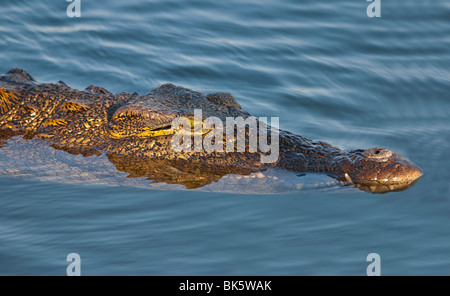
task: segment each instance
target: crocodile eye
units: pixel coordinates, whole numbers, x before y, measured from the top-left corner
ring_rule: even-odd
[[[137,122],[141,122],[145,127],[149,127],[151,129],[160,127],[170,125],[173,119],[177,117],[177,115],[175,112],[171,113],[166,113],[162,111],[150,108],[147,108],[139,106],[132,105],[119,108],[113,115],[112,118],[113,121],[123,121],[128,119]]]
[[[175,131],[171,129],[173,119],[177,117],[177,113],[166,113],[163,111],[136,105],[129,105],[120,108],[113,114],[108,125],[108,131],[113,138],[122,138],[135,136],[136,137],[143,137],[143,138],[174,134]]]

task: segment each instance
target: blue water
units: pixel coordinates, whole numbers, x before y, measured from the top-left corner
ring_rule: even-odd
[[[0,73],[15,67],[24,68],[40,82],[64,81],[72,87],[82,89],[91,84],[99,85],[113,92],[133,91],[143,94],[162,83],[169,82],[204,92],[224,91],[233,93],[243,108],[256,116],[278,116],[282,129],[350,149],[383,146],[405,155],[424,170],[424,175],[417,185],[403,192],[375,195],[360,191],[306,192],[275,195],[249,195],[186,191],[154,191],[130,187],[56,183],[5,175],[0,177],[0,275],[66,275],[66,254],[77,253],[81,256],[81,275],[366,275],[367,254],[374,252],[381,256],[381,275],[448,275],[450,271],[450,7],[449,1],[382,1],[381,18],[368,18],[366,0],[276,1],[272,0],[238,1],[81,1],[81,18],[69,18],[66,14],[67,1],[61,0],[37,1],[3,0],[0,6]]]

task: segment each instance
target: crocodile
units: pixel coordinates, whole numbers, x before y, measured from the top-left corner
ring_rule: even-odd
[[[173,127],[174,120],[181,118],[188,119],[190,136],[206,137],[216,126],[207,129],[203,128],[207,117],[214,117],[224,121],[228,118],[252,118],[251,114],[243,110],[231,93],[218,93],[205,94],[168,83],[155,88],[145,95],[125,92],[115,94],[103,88],[91,85],[84,90],[73,89],[62,81],[55,83],[39,83],[27,72],[17,67],[0,76],[0,145],[16,135],[28,140],[37,139],[58,150],[73,154],[80,154],[87,157],[104,153],[119,171],[127,172],[133,177],[146,177],[154,181],[183,185],[187,188],[199,188],[230,174],[247,175],[273,168],[298,173],[315,173],[324,174],[348,185],[352,185],[365,191],[376,193],[404,190],[416,183],[423,173],[419,167],[403,156],[386,148],[378,147],[345,151],[324,141],[316,141],[282,130],[266,132],[267,142],[278,139],[278,158],[272,162],[262,162],[260,158],[268,153],[249,149],[249,129],[243,128],[246,138],[244,151],[207,151],[203,148],[195,149],[193,141],[191,150],[174,151],[172,143],[175,136],[187,131]],[[223,142],[230,141],[236,145],[236,139],[223,132]],[[201,118],[195,117],[195,110],[202,110]],[[238,130],[231,134],[237,136]]]

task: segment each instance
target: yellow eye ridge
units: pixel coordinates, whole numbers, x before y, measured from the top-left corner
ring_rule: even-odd
[[[108,133],[114,138],[118,139],[127,138],[133,136],[144,138],[154,137],[166,135],[170,135],[175,134],[178,130],[173,129],[159,130],[156,131],[146,130],[138,134],[128,135],[123,135],[116,133],[109,129],[108,128]]]
[[[143,133],[138,134],[138,137],[144,137],[144,138],[161,136],[166,135],[171,135],[176,133],[178,131],[174,129],[167,129],[167,130],[147,131],[141,132]]]
[[[170,129],[151,131],[153,130],[148,130],[148,128],[144,128],[144,131],[139,134],[138,133],[138,137],[155,137],[159,136],[176,134],[177,133],[185,131],[181,128],[181,127],[177,129],[168,128]],[[192,135],[201,134],[203,135],[208,133],[212,130],[211,129],[203,130],[203,123],[195,120],[192,118],[188,118],[190,126],[190,134]]]
[[[157,130],[151,130],[147,127],[142,129],[140,133],[132,135],[123,135],[116,133],[111,130],[108,130],[109,134],[114,138],[120,139],[129,137],[136,136],[142,138],[158,137],[159,136],[172,135],[178,133],[185,132],[183,128],[173,129],[172,128]],[[203,135],[209,133],[212,129],[203,130],[202,128],[203,124],[194,120],[193,118],[189,118],[190,125],[191,129],[189,133],[191,135],[201,134]],[[197,125],[195,126],[196,121]],[[197,130],[194,128],[197,127]]]

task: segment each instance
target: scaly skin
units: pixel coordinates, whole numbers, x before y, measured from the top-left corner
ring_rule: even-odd
[[[169,129],[173,119],[179,117],[194,118],[193,109],[202,109],[204,119],[210,116],[216,116],[225,122],[226,117],[239,117],[248,118],[250,114],[242,110],[231,94],[219,93],[207,95],[170,84],[166,84],[152,90],[149,94],[142,96],[127,93],[113,94],[100,87],[92,86],[83,91],[72,89],[63,82],[56,84],[37,84],[31,76],[23,70],[15,68],[0,77],[0,141],[15,135],[22,135],[25,139],[38,138],[43,139],[55,148],[64,150],[70,153],[80,153],[86,156],[104,152],[119,170],[130,172],[137,176],[146,176],[159,181],[185,184],[189,189],[205,185],[228,173],[243,174],[264,170],[269,167],[277,167],[298,172],[310,172],[323,173],[341,181],[345,181],[367,191],[382,192],[405,189],[422,176],[422,170],[410,161],[398,154],[387,149],[378,147],[366,150],[343,151],[339,148],[324,142],[315,141],[284,131],[280,131],[279,140],[279,158],[275,163],[267,164],[261,163],[261,152],[208,152],[174,152],[170,141],[176,131]],[[189,181],[180,181],[180,172],[188,172],[190,176]],[[163,170],[169,164],[178,171],[175,179],[173,172]],[[204,173],[215,176],[209,179]]]

